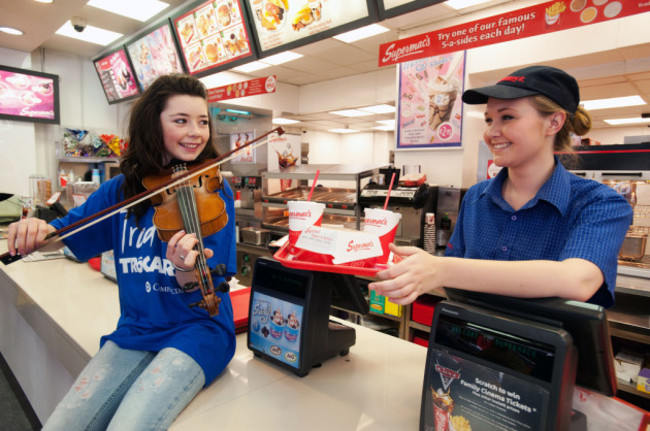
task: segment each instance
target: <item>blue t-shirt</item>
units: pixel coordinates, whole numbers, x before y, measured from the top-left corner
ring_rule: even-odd
[[[206,386],[211,383],[230,361],[235,352],[235,335],[232,306],[229,295],[216,291],[221,300],[218,315],[210,318],[208,312],[198,307],[189,308],[189,304],[199,302],[203,298],[199,290],[186,293],[176,281],[175,272],[170,262],[165,258],[167,244],[159,239],[153,221],[154,208],[150,207],[137,226],[133,216],[127,218],[125,210],[84,230],[65,239],[64,242],[79,260],[86,260],[108,250],[114,250],[121,314],[115,331],[101,338],[101,346],[107,340],[111,340],[123,348],[149,351],[158,351],[166,347],[174,347],[192,357],[203,368]],[[218,192],[226,205],[228,223],[221,231],[203,239],[204,247],[214,251],[214,256],[208,260],[208,267],[213,268],[219,263],[226,264],[228,276],[236,274],[236,255],[234,202],[229,185],[224,181],[225,194],[222,189]],[[120,175],[103,184],[82,206],[70,210],[66,217],[54,220],[51,224],[58,229],[120,202],[122,194],[120,188],[125,177]],[[213,280],[215,289],[225,278],[214,276]]]
[[[569,258],[580,258],[590,261],[600,268],[604,276],[604,283],[588,302],[608,307],[613,306],[617,267],[618,253],[633,217],[632,208],[625,199],[608,186],[595,181],[582,178],[567,171],[556,158],[556,166],[552,175],[533,198],[516,212],[502,197],[502,187],[509,170],[504,169],[493,179],[480,182],[469,189],[463,199],[455,228],[444,255],[467,258],[506,261],[537,260],[562,261]]]

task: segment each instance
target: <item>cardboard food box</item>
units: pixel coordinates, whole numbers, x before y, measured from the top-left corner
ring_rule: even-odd
[[[403,306],[396,304],[392,302],[387,298],[385,300],[385,308],[384,313],[388,315],[391,315],[397,317],[401,317],[402,315]]]
[[[640,372],[642,367],[644,358],[641,354],[628,350],[621,350],[615,357],[615,369],[617,378],[623,381],[636,384]]]
[[[365,232],[347,229],[337,229],[318,226],[310,226],[301,233],[296,243],[296,247],[300,249],[305,250],[313,254],[313,259],[318,259],[324,256],[331,257],[331,263],[335,265],[362,265],[367,264],[369,267],[373,265],[376,257],[384,255],[378,235]],[[310,254],[304,254],[305,258],[310,258]]]
[[[639,373],[637,380],[637,388],[638,390],[643,392],[650,393],[650,369],[648,368],[643,368]]]
[[[385,310],[385,297],[376,293],[374,290],[370,290],[369,306],[371,311],[380,314],[384,314]]]

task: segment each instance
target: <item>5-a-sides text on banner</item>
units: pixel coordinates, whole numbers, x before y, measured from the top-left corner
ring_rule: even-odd
[[[650,1],[608,1],[567,0],[563,1],[551,1],[471,22],[390,42],[380,45],[379,60],[380,67],[434,56],[502,42],[534,36],[544,33],[564,30],[620,18],[650,11]]]
[[[277,86],[277,79],[275,75],[270,76],[234,83],[219,87],[212,88],[208,90],[208,102],[212,103],[224,100],[271,93],[275,93]]]

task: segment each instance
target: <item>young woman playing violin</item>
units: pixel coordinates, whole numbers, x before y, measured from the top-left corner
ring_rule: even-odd
[[[215,193],[225,203],[224,228],[202,239],[202,248],[196,251],[201,239],[181,229],[164,242],[160,239],[153,222],[155,210],[150,201],[143,202],[63,240],[78,259],[84,260],[112,249],[115,257],[121,312],[116,331],[101,338],[99,351],[91,360],[45,424],[42,430],[165,430],[202,387],[209,385],[224,369],[235,352],[235,336],[231,302],[228,295],[217,291],[218,314],[191,305],[202,301],[202,293],[198,287],[187,292],[183,287],[197,280],[196,263],[205,258],[210,269],[225,263],[225,276],[236,273],[234,200],[229,186],[224,182]],[[214,158],[218,155],[211,144],[212,132],[205,87],[195,78],[182,75],[169,75],[157,79],[133,105],[129,125],[129,145],[121,161],[122,174],[104,183],[82,206],[72,209],[66,217],[47,224],[41,220],[30,218],[10,225],[8,237],[9,254],[26,255],[43,245],[46,236],[60,228],[142,192],[145,178],[159,175],[175,164]],[[213,276],[215,283],[223,282],[223,276]]]

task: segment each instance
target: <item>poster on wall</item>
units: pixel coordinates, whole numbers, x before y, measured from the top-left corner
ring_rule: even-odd
[[[0,119],[57,124],[60,124],[59,95],[59,77],[56,75],[5,66],[0,66]]]
[[[268,139],[267,165],[270,172],[284,171],[292,167],[300,165],[301,147],[301,135],[291,135],[287,134],[279,135],[273,132]],[[280,191],[288,190],[292,185],[296,186],[291,179],[283,179],[278,180],[280,181]]]
[[[254,144],[234,153],[230,163],[237,164],[256,164],[256,148],[250,148],[256,144]],[[232,133],[230,135],[230,149],[231,151],[239,148],[246,143],[254,139],[255,139],[255,131],[251,130],[251,131]]]
[[[125,50],[121,48],[116,51],[94,60],[95,67],[109,104],[120,102],[133,98],[140,94],[139,89],[136,83],[133,71]]]
[[[375,6],[368,0],[246,0],[251,19],[254,23],[254,27],[261,57],[288,49],[292,47],[304,45],[345,31],[346,27],[351,30],[377,21]]]
[[[463,91],[464,81],[465,52],[458,52],[402,63],[399,69],[399,81],[397,149],[448,148],[461,146],[461,129],[462,107],[461,95]]]
[[[183,58],[189,73],[202,75],[226,68],[230,68],[240,63],[254,59],[254,51],[251,46],[248,26],[240,0],[219,0],[204,2],[179,16],[173,19],[174,29],[182,50]]]
[[[168,74],[175,73],[184,73],[183,65],[168,22],[166,22],[152,31],[139,38],[127,43],[126,47],[134,69],[141,91],[144,91],[157,77]]]

